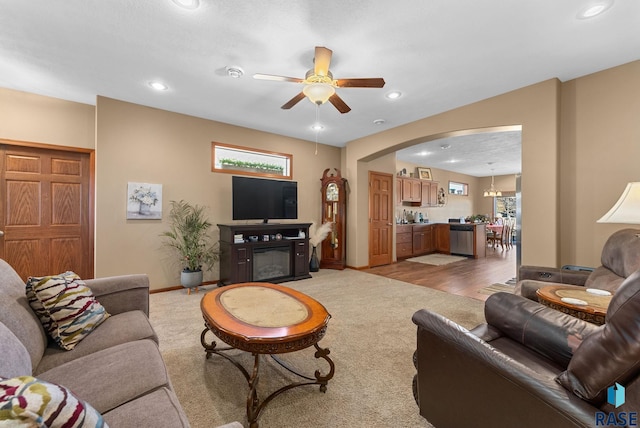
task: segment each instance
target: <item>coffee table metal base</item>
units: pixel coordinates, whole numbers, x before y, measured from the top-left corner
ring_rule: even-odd
[[[335,365],[329,356],[330,352],[328,348],[322,348],[318,346],[317,342],[312,344],[316,349],[314,356],[318,359],[324,359],[329,365],[329,372],[323,376],[320,370],[316,370],[313,377],[304,375],[296,371],[284,363],[274,355],[270,354],[251,352],[254,357],[254,364],[251,373],[241,364],[237,360],[223,352],[238,349],[231,346],[219,347],[215,339],[208,342],[205,339],[207,332],[213,331],[205,321],[205,328],[201,334],[201,343],[206,353],[206,358],[209,359],[212,354],[219,355],[229,361],[241,371],[248,383],[249,389],[246,406],[247,410],[247,418],[251,428],[259,428],[258,419],[261,413],[268,404],[276,397],[282,393],[293,388],[306,385],[320,385],[320,391],[324,393],[327,389],[328,381],[333,378],[335,371]],[[258,398],[257,389],[259,381],[260,355],[270,355],[280,365],[287,370],[305,380],[304,381],[291,383],[273,392],[261,402]]]

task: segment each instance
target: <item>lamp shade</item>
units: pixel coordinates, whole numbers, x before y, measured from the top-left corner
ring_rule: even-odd
[[[484,197],[500,197],[502,196],[502,192],[498,190],[492,189],[490,190],[485,190],[483,194]]]
[[[640,182],[629,182],[619,199],[609,211],[596,222],[600,223],[613,223],[636,224],[640,224]]]
[[[312,102],[319,105],[325,103],[335,92],[335,88],[329,84],[323,83],[312,83],[305,86],[303,90],[304,95]]]

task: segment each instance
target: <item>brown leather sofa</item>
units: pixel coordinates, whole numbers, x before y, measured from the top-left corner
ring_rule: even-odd
[[[601,256],[601,266],[589,271],[556,268],[522,265],[518,271],[518,280],[515,293],[533,300],[537,301],[536,290],[551,283],[576,285],[607,290],[614,292],[627,277],[640,268],[640,229],[623,229],[612,234],[604,245]]]
[[[619,287],[608,308],[606,325],[597,326],[554,310],[521,296],[508,293],[495,293],[485,303],[486,322],[470,331],[434,312],[422,309],[414,314],[413,321],[417,326],[417,350],[414,356],[417,374],[414,378],[414,393],[421,415],[438,428],[479,427],[546,427],[595,427],[597,418],[608,418],[611,413],[620,420],[633,412],[639,418],[640,406],[640,270],[630,275]],[[617,382],[626,388],[626,403],[616,408],[607,402],[607,389]]]

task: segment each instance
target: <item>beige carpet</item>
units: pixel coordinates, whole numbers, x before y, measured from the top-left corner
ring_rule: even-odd
[[[407,258],[406,261],[421,263],[439,266],[448,264],[468,259],[463,256],[455,256],[444,254],[435,253],[437,254],[432,254],[410,258]]]
[[[412,394],[411,382],[415,371],[411,360],[415,347],[416,326],[411,322],[411,315],[420,308],[430,308],[470,328],[484,321],[481,301],[454,295],[354,270],[323,270],[312,274],[314,278],[282,284],[303,292],[322,302],[332,315],[326,335],[319,344],[330,349],[337,372],[323,395],[315,385],[295,388],[275,398],[263,412],[259,420],[261,427],[432,427],[419,413]],[[177,394],[193,427],[211,427],[237,420],[247,427],[245,402],[248,389],[246,381],[238,369],[225,359],[215,355],[207,361],[200,343],[200,334],[204,327],[199,308],[199,303],[204,291],[187,295],[183,290],[150,295],[150,318],[160,338],[160,347]],[[262,396],[297,378],[282,369],[269,358],[263,358],[261,365],[259,391]],[[314,358],[311,348],[300,352],[282,355],[289,363],[308,374],[318,368],[326,372],[327,364]],[[233,350],[248,368],[252,367],[252,356]]]
[[[489,286],[485,287],[484,287],[478,290],[478,293],[485,294],[490,294],[488,295],[498,292],[503,292],[514,293],[515,289],[515,285],[510,285],[498,283],[496,283]]]

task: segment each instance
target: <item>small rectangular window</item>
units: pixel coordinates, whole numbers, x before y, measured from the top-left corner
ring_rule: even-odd
[[[456,195],[468,196],[468,184],[451,181],[449,181],[449,183],[448,190],[449,194]]]
[[[292,155],[242,147],[212,142],[212,172],[230,173],[240,175],[268,177],[286,179],[292,179]]]

